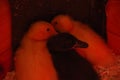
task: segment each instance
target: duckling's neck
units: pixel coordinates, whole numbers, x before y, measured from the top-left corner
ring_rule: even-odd
[[[22,40],[21,46],[23,46],[25,48],[29,48],[32,47],[30,48],[35,47],[39,47],[39,49],[42,49],[48,47],[46,46],[47,40],[48,39],[44,40],[34,40],[26,38],[26,40],[25,38],[23,42]]]
[[[75,25],[72,31],[68,32],[77,38],[78,39],[86,42],[90,45],[89,46],[88,48],[80,48],[76,49],[77,52],[84,57],[93,64],[106,65],[112,63],[114,63],[114,60],[112,55],[110,54],[112,54],[110,50],[107,45],[102,38],[98,35],[85,25],[80,24],[78,23],[73,24]]]

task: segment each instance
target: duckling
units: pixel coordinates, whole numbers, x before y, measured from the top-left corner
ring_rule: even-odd
[[[99,80],[98,76],[96,72],[92,66],[92,64],[84,58],[77,53],[74,49],[77,48],[86,48],[90,46],[85,42],[77,39],[75,37],[68,33],[60,33],[56,35],[49,38],[47,44],[48,49],[50,52],[52,56],[53,62],[56,70],[58,74],[59,80]]]
[[[66,32],[74,36],[79,40],[81,40],[86,42],[90,45],[89,46],[88,48],[77,48],[75,49],[79,54],[80,55],[87,59],[89,61],[94,65],[103,65],[101,66],[105,65],[104,66],[111,64],[116,62],[115,61],[114,59],[116,59],[112,56],[112,52],[107,45],[103,39],[94,31],[87,25],[82,23],[82,22],[72,19],[70,16],[66,15],[59,15],[54,18],[53,19],[51,22],[51,23],[54,27],[56,30],[57,31],[61,33],[64,32]]]
[[[50,54],[46,45],[48,38],[56,34],[57,33],[54,29],[52,25],[44,21],[39,21],[31,25],[31,27],[23,38],[22,43],[21,41],[21,45],[16,52],[15,59],[16,79],[19,80],[58,80],[57,73],[55,69],[53,64],[51,55]]]

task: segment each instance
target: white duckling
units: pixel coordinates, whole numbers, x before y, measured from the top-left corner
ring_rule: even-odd
[[[42,21],[38,22],[37,22],[31,25],[31,27],[27,33],[24,37],[22,41],[21,45],[16,52],[15,59],[16,76],[16,79],[19,80],[58,80],[56,71],[55,70],[52,60],[51,56],[46,46],[47,40],[50,37],[56,34],[56,32],[51,24],[48,23],[43,21],[41,22]]]
[[[56,30],[56,31],[61,32],[66,32],[73,35],[74,36],[78,39],[84,41],[88,43],[89,47],[87,48],[77,48],[76,50],[80,55],[84,57],[93,64],[96,65],[107,65],[113,63],[114,63],[114,59],[112,55],[110,54],[112,54],[111,51],[106,44],[102,38],[96,33],[86,25],[78,21],[73,20],[70,16],[66,15],[59,15],[57,16],[53,19],[51,23],[52,23],[52,24]]]

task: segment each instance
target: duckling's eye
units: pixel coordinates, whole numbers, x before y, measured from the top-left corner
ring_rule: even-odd
[[[59,23],[56,21],[55,20],[54,25],[57,25]]]
[[[47,28],[46,31],[50,31],[50,28]]]

